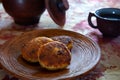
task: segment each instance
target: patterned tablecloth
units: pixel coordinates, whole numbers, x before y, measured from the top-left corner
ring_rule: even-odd
[[[89,73],[83,77],[78,78],[75,80],[120,80],[120,36],[115,38],[107,38],[103,37],[101,33],[96,29],[91,28],[88,24],[87,19],[89,12],[93,12],[98,9],[100,8],[107,7],[113,7],[120,8],[120,0],[68,0],[70,7],[68,11],[67,12],[66,19],[66,23],[63,29],[74,31],[75,31],[89,37],[99,44],[99,45],[101,49],[102,56],[100,62],[96,67],[96,68]],[[39,24],[29,26],[25,26],[28,28],[21,28],[21,26],[14,23],[13,19],[5,12],[3,6],[2,8],[2,4],[0,4],[0,47],[2,47],[3,43],[7,42],[6,41],[11,39],[21,34],[21,33],[36,29],[40,29],[55,28],[61,28],[61,27],[55,24],[50,17],[47,11],[44,12],[40,20]],[[4,70],[0,69],[0,80],[18,80],[18,79],[4,72]],[[34,26],[37,26],[33,28],[30,28]]]

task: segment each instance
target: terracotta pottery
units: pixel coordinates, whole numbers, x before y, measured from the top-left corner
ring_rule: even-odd
[[[51,17],[55,23],[61,26],[64,26],[66,19],[66,10],[68,10],[69,6],[68,1],[66,0],[44,0],[46,1],[45,4],[46,2],[46,7]]]
[[[15,23],[22,25],[30,25],[35,24],[39,22],[39,19],[42,13],[44,12],[45,8],[45,4],[44,0],[11,0],[13,1],[9,0],[2,0],[3,6],[4,7],[6,12],[11,16],[14,18]]]
[[[47,9],[50,14],[50,15],[55,22],[57,24],[61,26],[63,26],[65,23],[65,12],[69,7],[67,0],[2,0],[2,3],[5,10],[10,16],[12,16],[16,24],[25,25],[32,25],[38,23],[40,18],[42,14],[45,10],[47,7]]]
[[[74,78],[82,76],[82,75],[87,73],[93,69],[98,63],[100,59],[101,55],[100,53],[100,49],[98,45],[94,41],[87,37],[78,33],[70,31],[59,29],[45,29],[41,30],[37,30],[24,33],[21,35],[17,37],[10,41],[6,42],[2,48],[1,47],[0,54],[0,62],[4,70],[17,77],[23,80],[64,80],[62,79],[69,80],[75,80]],[[63,35],[68,36],[72,38],[73,42],[73,47],[71,50],[71,62],[69,66],[65,69],[56,71],[49,71],[45,69],[43,69],[40,65],[36,63],[37,64],[32,64],[27,62],[22,58],[21,54],[21,50],[26,42],[27,42],[32,39],[36,37],[42,36],[46,36],[51,38],[52,37],[57,36],[61,36]]]

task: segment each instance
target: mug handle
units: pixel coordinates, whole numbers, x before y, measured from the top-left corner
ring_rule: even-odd
[[[93,17],[97,17],[96,16],[95,14],[90,12],[88,17],[88,21],[89,25],[93,28],[97,28],[97,26],[95,26],[92,22],[91,18]]]

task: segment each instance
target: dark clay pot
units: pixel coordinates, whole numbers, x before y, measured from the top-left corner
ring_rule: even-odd
[[[32,25],[38,23],[40,18],[42,14],[45,10],[45,1],[43,0],[2,0],[2,3],[5,10],[9,15],[13,17],[16,24],[25,25]]]

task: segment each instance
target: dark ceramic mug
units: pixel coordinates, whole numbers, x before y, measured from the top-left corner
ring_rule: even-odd
[[[114,37],[119,36],[120,34],[120,9],[116,8],[101,8],[103,9],[96,10],[95,13],[91,13],[90,11],[88,18],[88,22],[89,24],[92,28],[96,28],[100,30],[103,34],[103,36]],[[92,17],[96,17],[96,21],[97,25],[94,25],[92,21]]]

